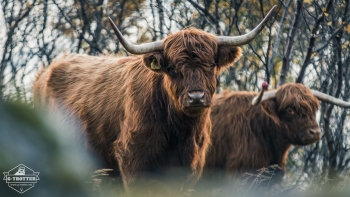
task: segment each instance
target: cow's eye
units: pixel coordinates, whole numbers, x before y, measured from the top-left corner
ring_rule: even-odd
[[[178,74],[178,73],[173,67],[169,67],[168,70],[170,74],[170,75],[174,76]]]
[[[210,63],[210,68],[213,69],[216,65],[216,63],[212,63],[211,65]]]

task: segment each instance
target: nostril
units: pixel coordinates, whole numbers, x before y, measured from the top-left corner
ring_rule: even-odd
[[[309,132],[311,135],[315,135],[316,133],[316,131],[312,129],[310,129]]]
[[[309,129],[309,131],[310,135],[315,136],[320,134],[321,133],[320,129]]]

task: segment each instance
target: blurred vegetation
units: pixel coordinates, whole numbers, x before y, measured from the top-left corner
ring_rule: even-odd
[[[23,164],[35,171],[40,173],[39,179],[33,188],[25,193],[24,195],[36,197],[53,196],[61,197],[64,196],[90,196],[91,192],[89,185],[92,185],[91,176],[94,168],[96,168],[94,161],[86,152],[82,145],[77,143],[76,137],[73,132],[68,132],[73,129],[69,126],[64,127],[48,117],[25,104],[17,102],[0,102],[0,159],[1,157],[0,168],[0,172],[7,172],[18,165]],[[17,193],[8,186],[4,180],[0,185],[1,196],[7,197],[23,196],[23,194]]]
[[[82,0],[45,0],[1,0],[0,5],[0,70],[0,97],[4,100],[17,100],[32,105],[31,91],[32,83],[38,70],[49,65],[54,58],[65,53],[81,53],[95,55],[129,55],[119,43],[106,20],[108,15],[114,20],[124,35],[135,43],[139,43],[163,39],[169,34],[190,26],[197,27],[213,34],[228,35],[238,35],[243,34],[254,28],[263,18],[273,5],[279,6],[275,16],[257,38],[251,43],[242,47],[243,57],[223,74],[219,77],[218,92],[224,89],[258,91],[261,83],[264,79],[270,83],[270,90],[285,82],[300,82],[309,87],[348,101],[350,92],[350,54],[349,50],[350,40],[350,14],[349,0],[248,0],[176,0],[172,1],[156,0],[116,0],[110,1],[94,0],[90,1]],[[329,186],[340,191],[339,184],[348,184],[350,161],[349,111],[323,102],[317,118],[324,134],[320,142],[306,147],[293,147],[290,152],[287,169],[286,182],[291,185],[308,186],[317,192]],[[50,166],[60,165],[69,174],[70,170],[64,168],[65,162],[50,163],[50,159],[56,160],[64,155],[60,140],[63,136],[45,133],[56,127],[50,123],[46,126],[30,107],[11,104],[1,104],[3,108],[0,113],[13,118],[5,121],[1,117],[0,131],[8,133],[1,133],[1,165],[6,169],[23,158],[34,169],[43,172],[54,172]],[[39,158],[42,148],[55,151],[59,155],[56,159],[44,154]],[[14,146],[11,140],[16,138],[24,140],[24,146]],[[6,156],[4,150],[9,148],[18,157]],[[35,160],[20,154],[24,148]],[[16,121],[23,118],[23,127]],[[47,183],[47,187],[55,185]],[[45,161],[39,164],[37,160]],[[46,160],[50,165],[44,165]]]

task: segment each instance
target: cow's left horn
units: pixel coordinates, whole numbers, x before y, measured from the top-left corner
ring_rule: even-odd
[[[270,91],[266,93],[263,92],[267,89],[268,85],[268,83],[267,82],[263,82],[262,85],[262,90],[259,95],[254,97],[252,101],[252,105],[257,105],[263,101],[273,98],[277,97],[276,96],[276,92],[278,91],[274,90]]]
[[[220,45],[229,45],[238,46],[247,44],[251,42],[262,30],[270,18],[273,14],[274,11],[277,6],[273,6],[266,16],[258,26],[248,33],[244,35],[236,36],[218,36],[216,40],[217,44]]]
[[[127,51],[133,54],[143,54],[156,51],[160,51],[163,50],[163,41],[159,41],[137,45],[132,44],[130,41],[126,40],[117,27],[113,21],[109,16],[109,21],[114,31],[120,42],[124,47]]]
[[[314,96],[320,100],[325,102],[339,106],[345,108],[350,108],[350,102],[347,102],[342,100],[329,95],[318,91],[316,90],[311,90]]]

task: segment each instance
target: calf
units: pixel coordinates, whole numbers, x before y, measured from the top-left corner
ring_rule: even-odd
[[[234,92],[221,95],[215,95],[211,115],[213,127],[212,136],[212,146],[209,150],[206,163],[206,169],[220,169],[230,174],[255,170],[275,164],[285,170],[288,151],[292,145],[300,145],[302,146],[314,143],[321,139],[321,131],[316,120],[316,112],[319,107],[319,99],[334,104],[344,107],[350,107],[349,103],[345,102],[322,93],[308,88],[301,84],[285,84],[276,90],[268,91],[265,95],[252,92]]]

